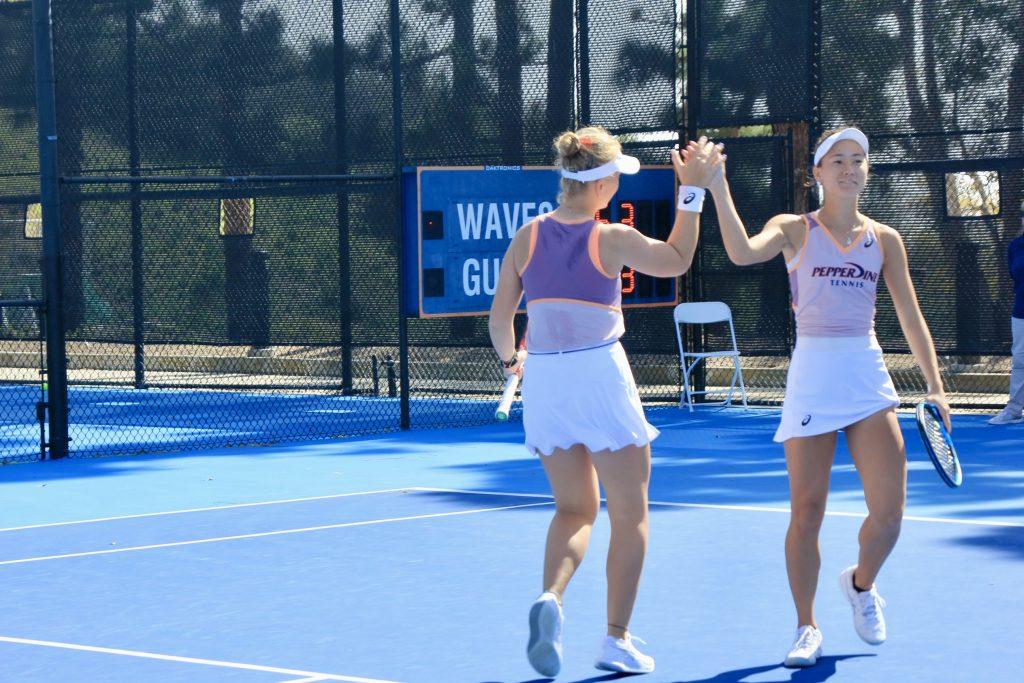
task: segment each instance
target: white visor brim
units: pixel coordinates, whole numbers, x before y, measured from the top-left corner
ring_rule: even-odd
[[[857,128],[845,128],[833,134],[824,140],[818,147],[815,152],[813,162],[814,166],[818,166],[820,162],[835,144],[843,140],[851,140],[859,144],[863,150],[866,157],[869,153],[869,145],[867,136]]]
[[[637,158],[627,155],[621,155],[614,160],[598,167],[581,171],[571,171],[564,169],[559,169],[562,177],[582,182],[587,182],[597,180],[619,173],[630,175],[635,174],[640,171],[640,162]]]

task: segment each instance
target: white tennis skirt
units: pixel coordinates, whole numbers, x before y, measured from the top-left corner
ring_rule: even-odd
[[[565,449],[580,443],[592,452],[608,450],[615,451],[630,445],[642,446],[650,443],[660,432],[646,421],[634,379],[624,350],[619,342],[602,347],[561,354],[529,354],[525,362],[521,389],[526,448],[532,453],[551,455],[556,448]]]
[[[899,400],[883,359],[882,350],[874,335],[855,337],[798,337],[788,372],[781,422],[773,440],[782,443],[791,438],[817,435],[842,429],[882,410],[898,406]]]

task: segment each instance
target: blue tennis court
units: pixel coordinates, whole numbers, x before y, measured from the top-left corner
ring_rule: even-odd
[[[520,425],[423,431],[263,448],[198,451],[182,456],[62,460],[0,469],[4,511],[0,543],[3,681],[537,681],[524,656],[527,609],[539,590],[543,542],[552,505],[542,468],[522,447]],[[1024,545],[1024,425],[993,429],[979,416],[957,415],[955,433],[967,477],[962,490],[946,489],[923,454],[911,415],[902,416],[911,459],[908,511],[901,540],[878,582],[888,602],[889,642],[875,649],[858,640],[835,576],[856,558],[856,533],[865,509],[849,455],[840,447],[821,541],[823,561],[817,608],[826,656],[812,669],[793,671],[780,667],[794,624],[782,553],[788,493],[782,449],[770,441],[776,410],[700,410],[692,415],[666,407],[648,412],[664,435],[655,443],[650,548],[632,630],[647,641],[658,666],[648,681],[1017,681],[1024,659],[1019,647]],[[589,555],[566,595],[565,662],[559,681],[613,681],[591,667],[604,624],[604,559],[608,528],[603,516],[596,525]]]
[[[212,447],[224,444],[262,444],[314,434],[344,436],[398,429],[400,409],[399,399],[382,396],[344,396],[339,394],[301,392],[150,389],[74,386],[68,388],[72,419],[69,430],[76,457],[124,453],[129,454]],[[39,451],[39,425],[36,419],[35,402],[41,399],[38,386],[0,386],[0,445],[5,453],[28,456]],[[410,400],[410,422],[413,427],[433,426],[458,420],[464,423],[484,423],[493,419],[493,405],[485,401],[454,398],[418,398]]]

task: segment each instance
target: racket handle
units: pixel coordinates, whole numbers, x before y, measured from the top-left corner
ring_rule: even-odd
[[[514,397],[519,384],[519,377],[516,375],[510,375],[506,380],[501,398],[495,413],[495,419],[498,421],[504,421],[508,419]]]

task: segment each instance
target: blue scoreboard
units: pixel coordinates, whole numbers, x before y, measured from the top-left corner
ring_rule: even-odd
[[[404,174],[405,214],[404,218],[407,315],[435,317],[487,314],[496,288],[503,256],[516,231],[537,216],[555,209],[560,177],[553,167],[419,167]],[[671,166],[644,166],[638,174],[620,176],[620,189],[609,205],[595,219],[631,225],[648,236],[664,240],[671,231],[674,215],[675,176]],[[621,274],[623,307],[672,306],[679,302],[676,278],[653,278],[625,268]]]

